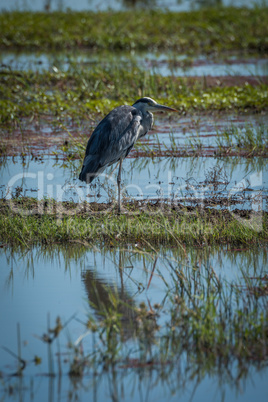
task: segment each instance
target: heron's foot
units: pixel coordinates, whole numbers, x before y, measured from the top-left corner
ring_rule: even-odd
[[[125,208],[124,208],[122,204],[119,204],[118,207],[118,213],[117,211],[118,215],[124,214],[127,214],[128,212],[129,211]]]

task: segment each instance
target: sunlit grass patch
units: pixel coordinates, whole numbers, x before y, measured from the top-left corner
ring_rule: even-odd
[[[198,208],[146,203],[139,207],[138,203],[134,204],[124,204],[125,213],[119,216],[115,213],[117,209],[117,203],[105,205],[84,203],[79,205],[71,202],[61,203],[52,200],[38,201],[22,197],[18,199],[1,200],[0,231],[0,240],[9,244],[20,244],[28,245],[42,243],[77,241],[92,243],[104,242],[113,246],[123,242],[130,242],[136,244],[143,244],[149,241],[155,244],[174,244],[181,247],[183,243],[190,244],[251,243],[256,243],[267,240],[268,236],[267,227],[267,213],[261,212],[232,212]]]
[[[89,69],[80,69],[77,64],[76,70],[44,72],[40,73],[3,70],[0,76],[0,90],[1,98],[0,102],[1,118],[0,123],[3,128],[13,125],[20,127],[22,118],[27,118],[31,121],[46,118],[54,119],[56,125],[66,124],[71,120],[77,122],[99,118],[120,104],[133,104],[139,97],[150,96],[160,102],[177,108],[180,113],[199,111],[205,112],[212,111],[250,111],[259,112],[268,108],[268,96],[267,85],[260,82],[257,86],[246,84],[241,86],[221,87],[216,86],[208,88],[199,81],[196,81],[173,77],[164,77],[139,69],[137,65],[127,69],[112,65],[104,69],[99,67]]]

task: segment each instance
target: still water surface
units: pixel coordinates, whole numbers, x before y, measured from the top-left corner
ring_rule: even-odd
[[[184,370],[185,361],[178,362],[178,368],[170,372],[167,379],[163,379],[157,369],[149,369],[140,375],[139,370],[118,368],[97,377],[87,375],[77,382],[69,380],[67,375],[69,367],[68,361],[69,353],[66,343],[76,341],[85,330],[83,323],[89,313],[99,319],[98,309],[89,305],[89,301],[96,303],[94,289],[97,289],[102,300],[107,300],[107,291],[116,289],[121,300],[131,300],[131,306],[138,306],[140,302],[160,303],[167,308],[169,304],[168,293],[173,282],[171,278],[172,268],[179,260],[184,270],[197,268],[204,273],[213,268],[220,281],[228,288],[230,284],[241,285],[245,275],[252,276],[265,275],[267,264],[267,254],[265,249],[210,249],[206,250],[192,249],[188,251],[188,257],[182,260],[178,250],[162,249],[151,282],[150,277],[154,263],[154,256],[140,254],[136,248],[130,245],[122,249],[89,248],[77,245],[41,247],[24,250],[0,249],[0,301],[1,305],[0,324],[0,344],[17,354],[17,323],[20,323],[22,354],[27,363],[23,378],[19,379],[9,378],[7,374],[16,371],[16,360],[6,350],[0,349],[0,369],[4,375],[2,392],[3,400],[8,400],[8,385],[16,386],[15,395],[21,400],[29,400],[31,394],[39,401],[66,399],[69,392],[69,400],[74,400],[75,394],[81,402],[90,397],[97,401],[111,400],[146,401],[186,400],[203,401],[252,401],[253,395],[257,401],[265,401],[267,396],[267,369],[258,372],[253,366],[249,368],[246,378],[235,381],[235,366],[229,378],[222,378],[220,373],[201,374],[192,378]],[[70,321],[60,337],[60,352],[63,360],[62,367],[63,376],[59,379],[44,376],[48,369],[47,354],[47,345],[42,342],[40,338],[47,330],[48,316],[52,327],[58,315],[65,323],[73,314],[76,318]],[[83,348],[90,352],[92,345],[92,337],[84,337]],[[37,354],[42,360],[40,366],[34,366],[33,359]],[[56,368],[56,358],[57,346],[54,344],[55,362]],[[160,324],[165,325],[164,314]]]
[[[61,71],[76,70],[81,68],[85,69],[104,68],[111,67],[116,68],[119,62],[127,68],[137,66],[143,70],[149,71],[153,74],[157,74],[163,76],[194,77],[213,76],[211,77],[234,76],[241,76],[262,77],[268,75],[268,60],[264,58],[245,57],[240,55],[233,56],[229,55],[213,57],[214,56],[202,56],[190,58],[184,55],[179,55],[173,52],[161,53],[117,52],[116,54],[108,52],[96,53],[95,54],[85,50],[74,52],[41,53],[31,52],[20,52],[16,53],[9,51],[2,51],[0,55],[0,62],[3,67],[7,66],[14,70],[26,71],[29,70],[42,72],[56,68]]]
[[[188,199],[199,204],[204,200],[216,197],[220,200],[224,198],[231,200],[236,196],[237,204],[230,203],[231,207],[262,209],[267,209],[268,183],[268,166],[262,158],[245,159],[237,158],[220,159],[203,157],[195,158],[166,158],[160,157],[152,158],[140,157],[138,158],[128,158],[124,161],[122,175],[122,192],[126,201],[134,199],[139,200],[168,200],[184,202]],[[117,196],[117,170],[113,171],[114,167],[106,170],[104,174],[95,180],[90,186],[78,181],[78,174],[81,162],[75,160],[72,169],[67,168],[65,162],[51,157],[45,157],[40,160],[29,160],[25,163],[24,159],[17,157],[7,159],[0,171],[1,184],[0,189],[1,196],[10,199],[16,195],[29,196],[39,199],[55,199],[59,201],[73,201],[79,204],[84,201],[91,202],[105,203],[114,201]]]

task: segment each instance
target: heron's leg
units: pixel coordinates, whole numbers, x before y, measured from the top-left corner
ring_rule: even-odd
[[[118,191],[118,212],[120,215],[121,209],[121,193],[120,195],[121,189],[120,187],[121,183],[121,173],[122,163],[123,159],[121,158],[120,157],[119,168],[117,179]]]
[[[119,165],[120,161],[115,165],[115,166],[113,170],[111,171],[110,176],[111,178],[113,173],[115,170],[116,170]]]

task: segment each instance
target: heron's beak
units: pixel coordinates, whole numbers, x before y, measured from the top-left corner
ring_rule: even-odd
[[[157,104],[153,106],[152,110],[156,112],[159,111],[172,111],[177,112],[179,111],[175,109],[164,105],[158,104]]]

